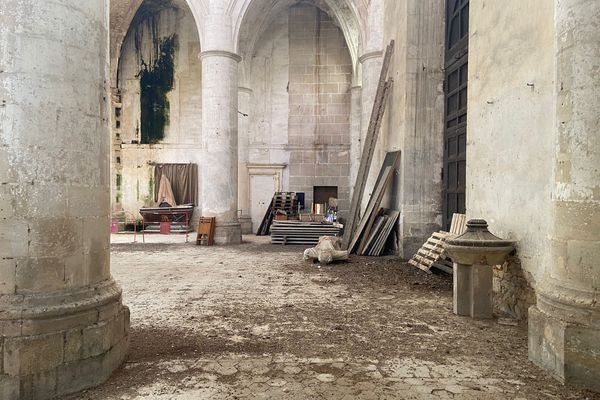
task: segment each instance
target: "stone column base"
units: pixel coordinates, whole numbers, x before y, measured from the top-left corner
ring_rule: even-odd
[[[567,322],[549,315],[539,310],[536,305],[529,308],[529,359],[535,364],[548,372],[562,382],[578,386],[587,389],[600,392],[600,328],[588,327]]]
[[[124,361],[129,345],[129,309],[121,304],[121,291],[112,280],[77,292],[36,296],[13,295],[0,297],[0,357],[0,398],[4,400],[39,399],[49,399],[77,392],[103,383]],[[20,314],[22,318],[13,318]]]
[[[241,230],[242,234],[249,235],[247,234],[252,234],[252,221],[251,217],[246,215],[243,215],[239,217],[239,221],[241,225]]]
[[[242,243],[242,229],[240,223],[219,223],[217,220],[217,224],[215,228],[215,244],[220,245],[234,245]]]

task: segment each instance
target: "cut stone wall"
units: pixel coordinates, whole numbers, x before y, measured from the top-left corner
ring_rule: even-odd
[[[306,206],[310,211],[314,186],[337,186],[341,216],[349,209],[350,117],[351,82],[353,70],[351,57],[342,32],[325,12],[314,6],[305,5],[286,8],[273,17],[266,29],[257,39],[253,49],[242,49],[243,54],[252,54],[251,58],[245,59],[242,68],[246,72],[247,86],[244,90],[249,96],[251,105],[246,130],[240,131],[240,145],[247,146],[248,166],[239,179],[248,186],[248,168],[255,170],[284,165],[281,180],[281,190],[306,192]],[[251,200],[252,187],[240,193],[247,199],[240,199],[241,210]]]
[[[352,75],[352,62],[342,33],[327,14],[317,8],[310,6],[295,6],[290,9],[289,23],[290,35],[289,129],[290,161],[290,190],[305,192],[308,208],[313,203],[313,186],[338,186],[339,212],[344,215],[349,210],[349,175],[350,123],[349,118]]]

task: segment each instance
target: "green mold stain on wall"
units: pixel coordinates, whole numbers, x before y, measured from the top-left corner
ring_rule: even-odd
[[[174,64],[177,45],[177,35],[173,34],[169,36],[160,36],[160,13],[155,13],[148,16],[137,25],[135,33],[135,46],[140,69],[138,75],[140,82],[141,131],[140,144],[156,144],[165,138],[165,130],[169,123],[170,104],[168,98],[169,92],[173,90],[175,68]],[[148,49],[147,43],[151,40],[151,51],[144,51],[144,48]]]

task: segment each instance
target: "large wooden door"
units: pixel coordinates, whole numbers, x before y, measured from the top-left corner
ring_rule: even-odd
[[[443,204],[444,228],[448,230],[453,213],[465,213],[466,181],[467,109],[468,55],[469,15],[469,0],[446,0],[446,44],[445,67],[445,123],[444,146],[444,194]]]

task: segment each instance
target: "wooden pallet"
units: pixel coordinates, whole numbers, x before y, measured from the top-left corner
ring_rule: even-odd
[[[462,234],[466,231],[466,216],[463,214],[454,214],[451,225],[450,232],[441,231],[433,233],[431,237],[426,242],[410,260],[409,264],[414,266],[428,273],[432,273],[431,269],[435,268],[444,272],[451,274],[453,273],[453,265],[452,261],[448,256],[444,249],[444,245],[446,241]]]

